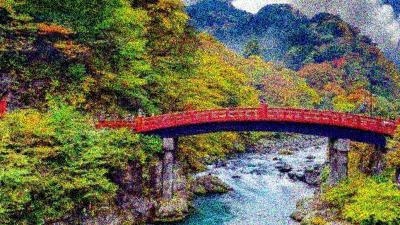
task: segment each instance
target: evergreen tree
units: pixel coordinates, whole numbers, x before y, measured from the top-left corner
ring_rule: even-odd
[[[260,45],[258,41],[259,40],[253,39],[249,41],[245,46],[243,55],[247,58],[254,55],[255,56],[261,56],[262,52],[261,51]]]

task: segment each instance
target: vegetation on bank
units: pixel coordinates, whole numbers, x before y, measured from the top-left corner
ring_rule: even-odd
[[[43,113],[33,109],[25,110],[18,110],[5,116],[0,122],[0,184],[0,223],[5,224],[41,224],[57,220],[67,215],[75,215],[87,209],[93,213],[97,211],[101,205],[108,204],[113,201],[118,187],[111,179],[111,173],[125,168],[130,160],[135,160],[144,164],[150,159],[152,155],[160,151],[159,139],[134,135],[128,130],[96,130],[90,119],[75,110],[70,106],[54,103],[47,112]]]

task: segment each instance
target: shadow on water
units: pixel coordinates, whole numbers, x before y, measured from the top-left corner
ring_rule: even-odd
[[[229,224],[229,221],[233,220],[234,216],[229,206],[222,200],[223,196],[219,195],[210,195],[208,196],[204,196],[196,198],[194,202],[194,207],[196,208],[194,212],[186,221],[179,223],[174,223],[174,225],[188,225],[211,224]]]

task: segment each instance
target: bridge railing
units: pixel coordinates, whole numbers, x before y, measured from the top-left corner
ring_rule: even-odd
[[[238,109],[220,109],[214,110],[194,111],[190,111],[179,113],[167,114],[158,116],[150,117],[145,117],[140,119],[137,127],[138,131],[146,131],[160,129],[177,126],[196,124],[203,123],[223,122],[232,121],[256,121],[262,119],[259,108],[240,108]]]
[[[263,106],[258,108],[234,108],[210,110],[198,111],[189,111],[178,113],[173,113],[149,117],[139,117],[134,121],[104,121],[99,123],[98,127],[111,127],[115,128],[124,127],[129,127],[137,132],[147,132],[181,126],[206,123],[231,122],[248,122],[255,121],[288,122],[328,125],[345,127],[374,132],[392,136],[397,125],[396,121],[388,120],[384,120],[381,118],[375,118],[362,115],[356,115],[352,114],[327,111],[323,111],[304,109],[270,108]]]

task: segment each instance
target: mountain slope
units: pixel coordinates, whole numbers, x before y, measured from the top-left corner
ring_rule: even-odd
[[[237,9],[228,1],[222,1],[204,0],[188,6],[187,11],[191,19],[191,24],[201,31],[205,31],[211,34],[230,48],[239,53],[245,53],[260,54],[263,59],[299,72],[299,75],[303,76],[311,87],[317,89],[324,98],[324,102],[320,107],[326,109],[334,109],[364,113],[375,104],[377,114],[387,116],[388,111],[392,111],[400,106],[400,73],[396,65],[386,58],[384,54],[370,38],[360,34],[360,30],[348,24],[339,17],[326,13],[321,13],[310,19],[289,5],[281,4],[267,5],[256,14],[249,14]],[[254,49],[247,51],[249,46]],[[331,79],[332,74],[336,79]],[[222,17],[220,11],[224,12]]]

